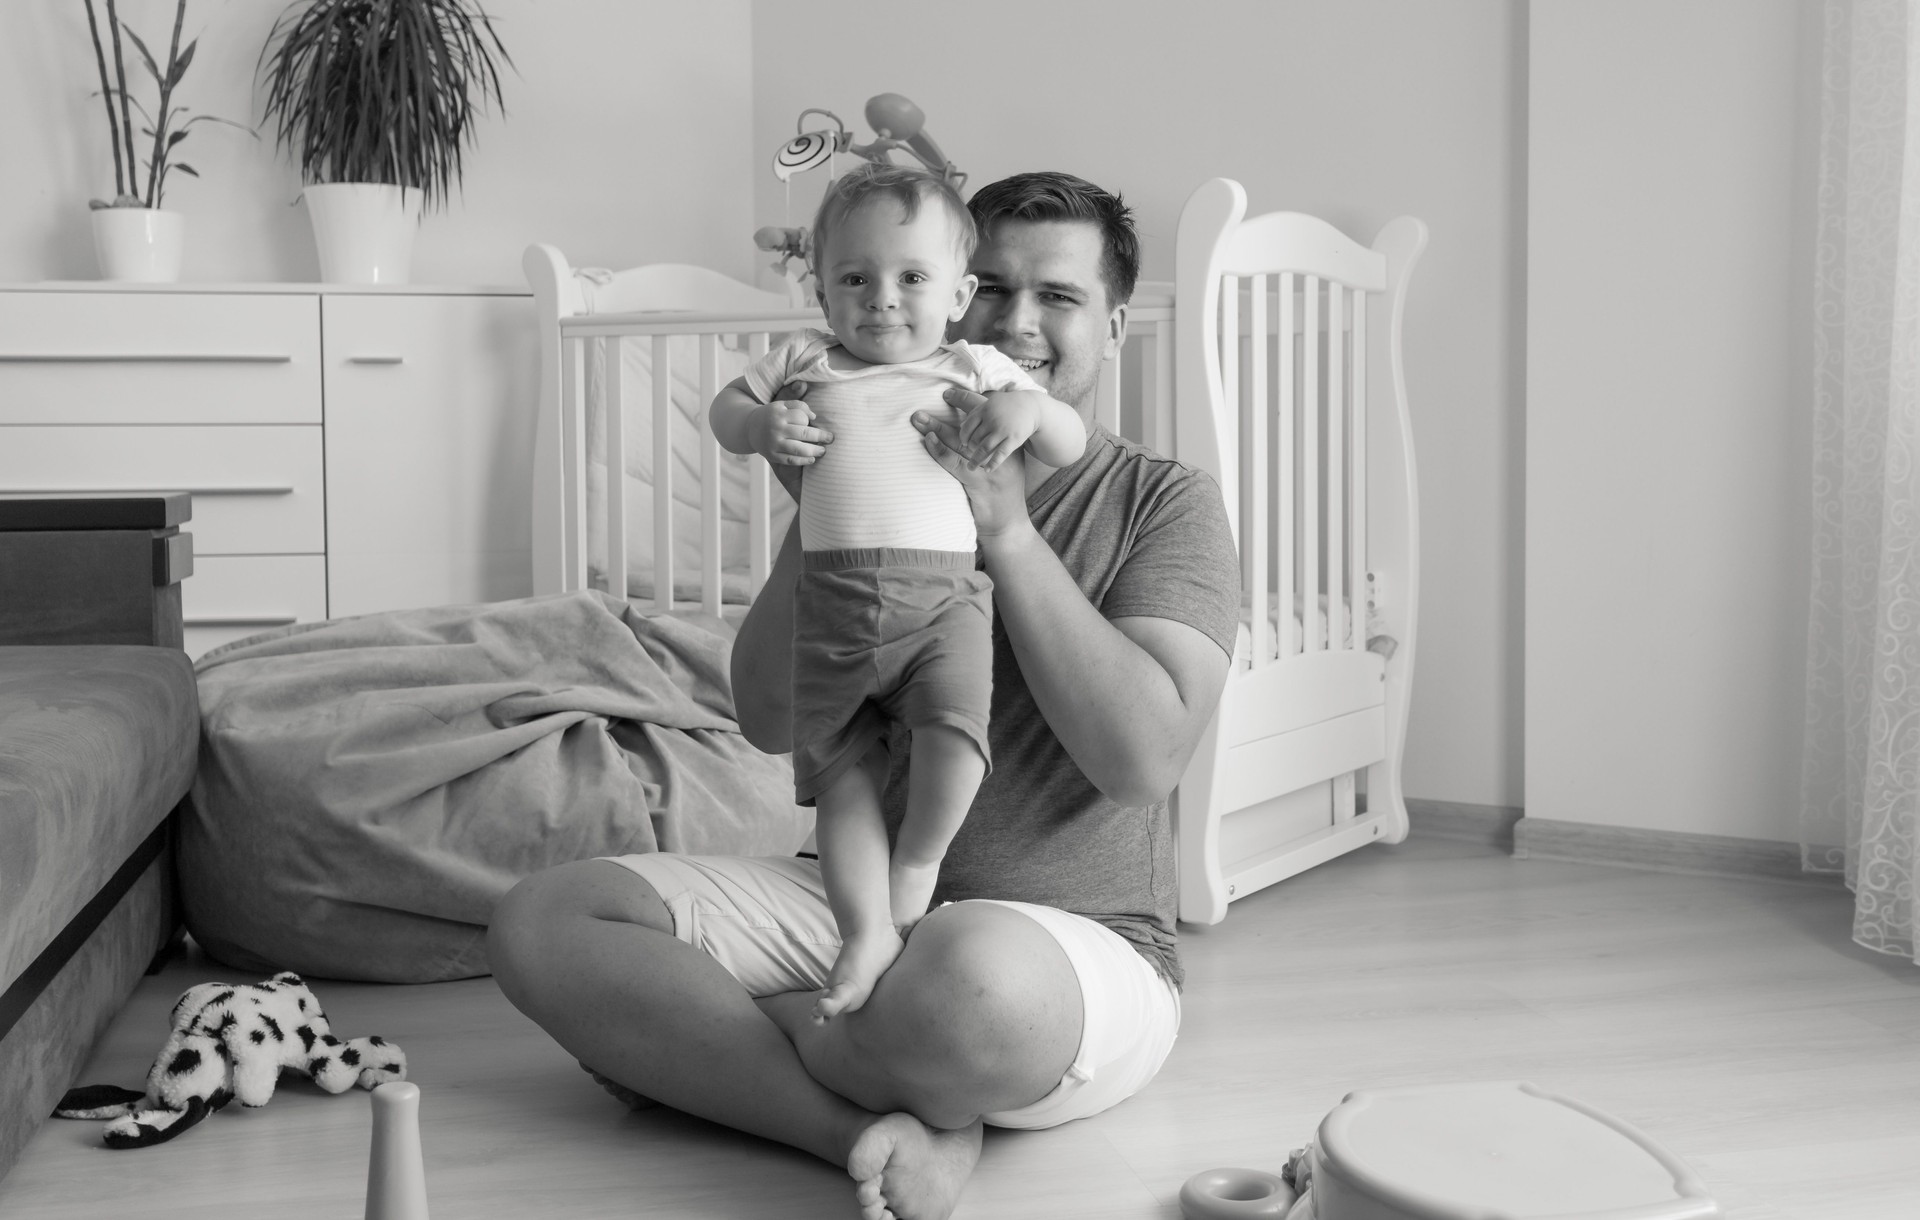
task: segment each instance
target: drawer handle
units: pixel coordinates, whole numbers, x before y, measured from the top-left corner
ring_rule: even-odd
[[[284,354],[232,353],[0,353],[0,363],[238,363],[245,364],[268,363],[290,363],[294,357]]]
[[[299,621],[296,615],[289,614],[267,615],[187,617],[183,618],[183,625],[190,627],[228,627],[289,625]]]
[[[296,489],[290,486],[252,485],[226,485],[194,487],[173,486],[53,487],[13,487],[1,489],[11,494],[48,495],[67,495],[162,494],[183,492],[196,496],[291,495]]]
[[[368,365],[401,365],[404,361],[404,357],[399,355],[364,355],[348,357],[348,363]]]

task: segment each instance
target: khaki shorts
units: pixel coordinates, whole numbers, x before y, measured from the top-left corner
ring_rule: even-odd
[[[987,734],[992,688],[992,582],[971,553],[881,548],[805,553],[796,592],[792,700],[792,740],[797,804],[808,805],[885,737],[889,720],[911,729],[940,724],[966,733],[991,766]]]
[[[605,858],[637,874],[652,886],[671,912],[675,937],[711,955],[755,997],[823,988],[841,943],[815,860],[795,857],[687,856],[655,853]],[[1179,995],[1125,939],[1096,921],[1053,908],[1014,901],[989,900],[1030,917],[1056,939],[1074,969],[1084,1004],[1081,1043],[1062,1081],[1045,1097],[1023,1108],[984,1115],[987,1124],[1035,1130],[1100,1113],[1135,1093],[1154,1077],[1173,1046],[1180,1022]]]

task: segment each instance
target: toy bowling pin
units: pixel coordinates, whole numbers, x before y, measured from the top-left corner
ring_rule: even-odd
[[[379,1085],[371,1094],[373,1118],[365,1213],[365,1220],[429,1220],[418,1120],[419,1088],[411,1082],[395,1082]]]

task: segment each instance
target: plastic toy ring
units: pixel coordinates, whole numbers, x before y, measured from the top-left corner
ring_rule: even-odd
[[[1188,1179],[1179,1193],[1183,1220],[1249,1220],[1284,1217],[1295,1201],[1295,1192],[1277,1175],[1263,1171],[1239,1168],[1220,1168],[1201,1172]]]

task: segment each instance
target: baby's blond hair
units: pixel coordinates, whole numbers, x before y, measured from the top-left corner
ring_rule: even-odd
[[[978,230],[969,209],[949,182],[923,171],[890,164],[863,162],[831,183],[819,206],[813,225],[812,255],[816,280],[834,227],[852,213],[880,199],[891,199],[900,204],[905,222],[914,221],[923,202],[937,199],[952,223],[958,258],[963,269],[970,261],[977,246]]]

